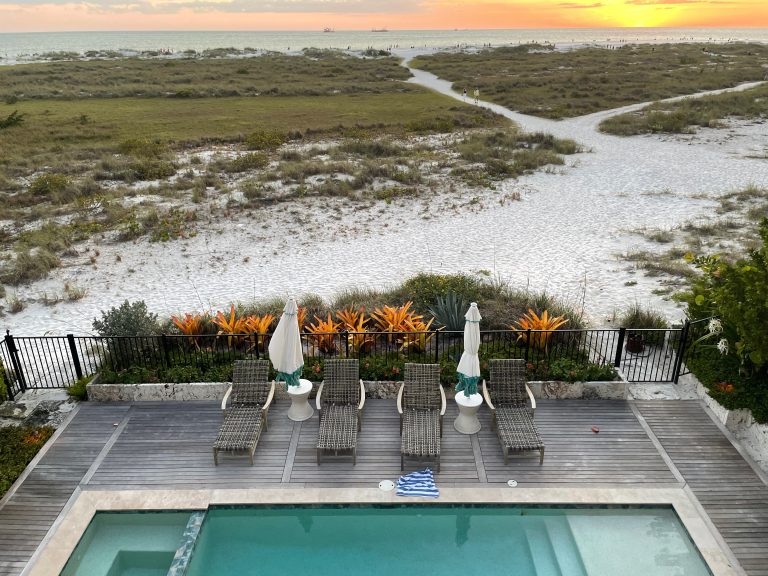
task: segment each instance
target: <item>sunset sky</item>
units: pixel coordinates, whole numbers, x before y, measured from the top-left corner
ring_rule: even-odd
[[[363,29],[385,26],[391,29],[524,28],[665,27],[768,27],[768,0],[282,0],[86,0],[81,2],[69,0],[0,0],[0,32],[80,30],[317,30],[327,26],[340,30]]]

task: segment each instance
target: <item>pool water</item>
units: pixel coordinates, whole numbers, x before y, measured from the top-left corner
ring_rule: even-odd
[[[273,576],[332,575],[399,576],[403,574],[543,576],[704,576],[711,574],[671,507],[554,508],[550,507],[405,505],[395,506],[211,507],[206,514],[187,567],[179,573],[189,576]],[[168,574],[174,552],[161,558],[160,554],[173,550],[170,514],[157,514],[165,524],[156,524],[152,514],[114,514],[99,513],[61,576],[142,576]],[[178,547],[188,514],[180,514],[173,529]],[[140,564],[139,539],[147,542],[145,565]],[[89,534],[99,520],[97,533],[105,529],[105,535]],[[129,519],[132,527],[116,528],[120,522]],[[101,561],[90,561],[91,550]]]
[[[166,576],[173,559],[190,516],[190,512],[142,512],[140,513],[96,513],[60,576]]]

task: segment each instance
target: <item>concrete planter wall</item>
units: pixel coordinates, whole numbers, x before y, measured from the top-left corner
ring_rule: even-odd
[[[87,387],[89,401],[178,401],[201,400],[221,400],[229,386],[229,382],[203,383],[152,383],[130,384],[103,384],[94,379]],[[535,397],[551,399],[625,399],[627,394],[626,382],[620,381],[608,382],[530,382],[529,385]],[[395,399],[402,382],[395,381],[364,381],[367,398]],[[276,387],[276,398],[288,398],[281,384]],[[452,388],[446,388],[446,396],[451,399],[455,394]],[[320,383],[315,382],[315,391]]]

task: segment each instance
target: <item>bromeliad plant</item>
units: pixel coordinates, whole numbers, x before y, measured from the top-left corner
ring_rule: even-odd
[[[196,337],[203,335],[205,332],[205,325],[209,319],[208,314],[195,314],[185,313],[184,317],[171,316],[172,321],[180,331],[181,333],[190,337],[190,340],[195,347],[199,349],[198,338]]]
[[[340,320],[340,324],[343,329],[350,333],[347,337],[355,353],[364,352],[369,352],[373,347],[375,343],[375,337],[370,334],[366,334],[368,331],[367,325],[369,320],[366,316],[364,307],[356,309],[350,307],[336,312],[336,317]]]
[[[244,334],[248,334],[247,318],[243,317],[237,318],[234,305],[232,303],[229,315],[225,315],[222,311],[217,312],[216,317],[212,318],[212,322],[219,327],[218,335],[228,335],[228,344],[230,347],[242,340]]]
[[[266,344],[267,339],[266,335],[271,325],[275,319],[274,315],[268,313],[263,316],[248,316],[245,320],[245,325],[249,333],[254,334],[249,338],[253,346],[258,346],[261,350]]]
[[[517,336],[518,340],[528,344],[528,330],[537,331],[530,334],[530,345],[540,350],[547,350],[549,340],[553,332],[569,321],[562,316],[556,316],[550,317],[548,311],[544,310],[540,317],[533,310],[529,308],[527,313],[516,322],[516,326],[510,326],[514,330],[520,330],[527,331]]]
[[[311,324],[305,329],[311,334],[309,338],[317,347],[320,351],[327,354],[331,354],[337,351],[336,335],[338,331],[339,325],[333,321],[330,311],[327,316],[327,320],[323,320],[315,316],[316,323]]]
[[[434,319],[430,319],[428,323],[423,323],[423,315],[419,315],[410,309],[412,302],[410,301],[400,307],[384,306],[375,309],[371,316],[378,328],[383,332],[388,333],[387,339],[390,344],[396,342],[402,350],[409,348],[422,352],[426,347],[427,342],[432,338],[434,334],[422,334],[429,331]],[[414,332],[418,334],[408,334]]]

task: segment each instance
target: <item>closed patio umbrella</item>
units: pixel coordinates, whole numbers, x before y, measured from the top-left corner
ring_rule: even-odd
[[[270,359],[274,368],[278,373],[275,380],[285,382],[286,386],[299,386],[299,379],[302,373],[304,362],[298,322],[298,305],[292,296],[285,305],[283,313],[273,334],[268,347]]]
[[[455,388],[457,392],[464,391],[465,396],[470,396],[477,393],[477,386],[480,376],[480,366],[478,353],[480,344],[480,329],[479,324],[481,317],[476,303],[473,302],[465,315],[464,342],[464,350],[457,368],[458,378],[459,381]]]

